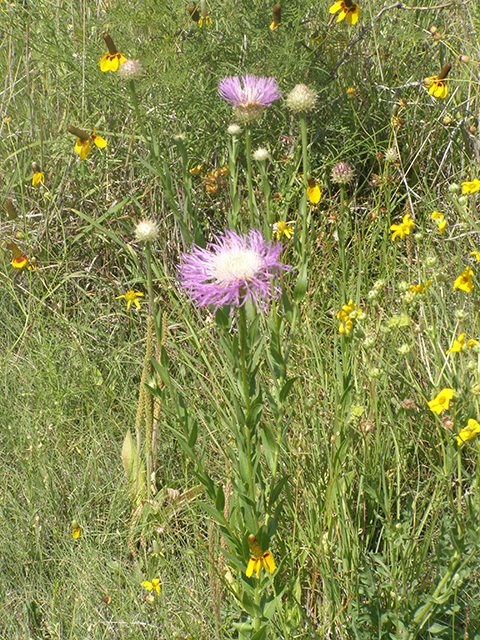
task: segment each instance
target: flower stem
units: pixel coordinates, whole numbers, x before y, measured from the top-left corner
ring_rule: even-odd
[[[245,423],[246,453],[248,469],[249,492],[252,503],[255,504],[256,496],[252,464],[252,431],[248,425],[250,409],[249,375],[249,367],[247,370],[247,337],[246,314],[245,306],[239,307],[239,326],[240,348],[241,371],[243,392],[245,407]],[[258,516],[255,508],[253,508],[253,515],[256,528],[258,528]]]
[[[252,173],[251,150],[251,131],[250,126],[247,126],[245,132],[246,151],[247,171],[248,204],[250,216],[250,224],[251,228],[255,228],[254,205]]]
[[[148,138],[144,127],[143,120],[141,116],[139,107],[138,98],[135,87],[135,80],[129,80],[128,85],[132,103],[141,132],[144,138],[146,144],[148,144]]]
[[[302,196],[300,204],[300,214],[302,226],[301,245],[301,264],[303,265],[306,259],[306,245],[307,223],[307,204],[308,170],[308,155],[307,151],[308,137],[307,128],[306,115],[303,111],[300,115],[301,136],[302,144],[302,153],[303,175]]]

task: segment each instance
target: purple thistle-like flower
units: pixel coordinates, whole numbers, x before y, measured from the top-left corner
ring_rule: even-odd
[[[265,242],[260,230],[252,229],[245,236],[232,231],[226,231],[222,236],[215,236],[215,242],[209,243],[205,249],[194,244],[191,252],[183,255],[179,271],[182,287],[186,289],[197,306],[215,305],[214,313],[221,305],[227,305],[232,307],[244,305],[248,299],[266,310],[270,298],[278,296],[279,289],[273,282],[275,275],[282,270],[290,270],[289,266],[282,263],[279,258],[283,247],[278,243]]]
[[[256,121],[261,117],[264,107],[269,107],[273,102],[281,97],[276,78],[258,77],[251,75],[246,75],[241,77],[235,76],[229,76],[220,81],[218,87],[218,94],[235,108],[236,119],[243,123],[248,123]]]

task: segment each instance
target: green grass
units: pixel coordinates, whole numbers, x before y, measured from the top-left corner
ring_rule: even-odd
[[[471,418],[479,419],[480,364],[478,347],[445,356],[460,332],[478,340],[478,279],[472,292],[453,291],[453,282],[468,265],[477,271],[471,251],[479,249],[478,194],[461,199],[448,186],[478,177],[479,13],[475,2],[444,6],[427,0],[421,8],[387,8],[365,1],[357,26],[331,21],[327,1],[284,3],[280,28],[270,32],[271,6],[257,2],[208,4],[213,24],[201,29],[191,20],[184,2],[44,2],[1,4],[0,68],[4,73],[0,151],[2,204],[12,199],[19,217],[13,222],[0,213],[0,352],[2,357],[0,404],[0,637],[79,639],[262,638],[241,625],[254,618],[254,592],[261,585],[263,619],[270,638],[401,639],[480,639],[478,548],[480,471],[477,439],[458,448],[455,437]],[[249,327],[249,343],[258,348],[255,386],[262,410],[257,440],[260,518],[277,526],[270,548],[278,569],[264,581],[246,580],[247,536],[250,530],[236,457],[244,436],[235,436],[247,398],[238,381],[238,316],[229,321],[193,307],[176,278],[181,253],[221,232],[237,206],[242,231],[249,227],[244,136],[240,136],[236,164],[229,155],[232,108],[216,95],[220,78],[245,73],[277,77],[283,96],[302,81],[319,93],[315,110],[307,116],[309,169],[323,190],[319,205],[307,207],[306,246],[301,245],[302,158],[299,120],[277,101],[252,129],[252,148],[267,147],[273,159],[265,166],[271,194],[265,190],[259,166],[253,165],[254,195],[261,217],[268,201],[276,220],[295,221],[298,230],[282,257],[294,269],[284,277],[284,297]],[[155,389],[156,462],[153,494],[142,508],[122,464],[122,446],[128,429],[134,436],[146,345],[149,301],[160,333],[162,313],[168,326],[161,358],[163,382],[150,370],[147,380]],[[101,33],[107,29],[124,56],[140,59],[146,72],[137,84],[138,112],[127,84],[97,66],[105,50]],[[135,224],[144,217],[157,221],[161,235],[153,248],[153,296],[149,300],[145,251],[134,239]],[[67,125],[97,131],[109,144],[79,162]],[[446,62],[452,63],[446,100],[429,97],[422,79],[438,74]],[[363,312],[348,339],[339,336],[337,313],[351,299]],[[218,491],[233,486],[228,512],[231,532],[220,523],[223,506],[212,501],[202,468]],[[238,201],[229,174],[218,180],[218,192],[208,193],[202,178],[228,162],[238,175]],[[445,386],[457,392],[449,409],[437,417],[426,404]],[[11,240],[38,262],[38,271],[12,269]],[[331,181],[331,170],[341,160],[355,168],[355,179],[343,189]],[[399,223],[410,212],[417,226],[408,237],[392,243],[390,225]],[[191,454],[182,445],[186,413],[199,432]],[[268,437],[281,425],[284,433],[274,474]],[[139,313],[116,297],[131,289],[146,293]],[[308,257],[307,286],[303,298],[295,288],[304,249]],[[274,509],[266,515],[270,478],[284,482]],[[163,587],[151,604],[141,582],[158,577]],[[284,398],[277,395],[282,366],[294,384]],[[46,183],[32,188],[32,160],[41,166]],[[434,210],[444,214],[448,226],[442,235],[431,217]],[[425,293],[410,295],[409,285],[433,281]],[[380,154],[396,147],[400,161],[385,162]],[[70,532],[74,519],[83,529],[78,540]],[[145,461],[145,426],[141,425],[141,457]],[[202,163],[198,176],[188,170]]]

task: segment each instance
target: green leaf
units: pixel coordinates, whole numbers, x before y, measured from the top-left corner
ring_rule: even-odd
[[[280,402],[284,403],[286,399],[291,388],[297,379],[297,377],[293,377],[289,379],[288,379],[283,386],[280,393]]]
[[[297,304],[301,301],[305,295],[307,286],[307,262],[305,261],[300,270],[293,294],[294,300]]]
[[[272,472],[275,462],[275,457],[278,450],[278,446],[271,430],[266,424],[260,431],[264,452],[268,467]]]

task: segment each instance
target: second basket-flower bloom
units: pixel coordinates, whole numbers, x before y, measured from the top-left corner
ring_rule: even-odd
[[[244,123],[250,123],[259,120],[265,107],[269,107],[273,102],[282,97],[276,79],[271,77],[258,77],[251,75],[246,75],[241,77],[235,76],[229,76],[220,81],[218,88],[218,94],[235,108],[235,116],[238,121]]]
[[[221,305],[236,306],[243,306],[248,299],[264,309],[272,297],[276,297],[279,291],[273,280],[280,271],[291,269],[279,260],[283,245],[266,242],[260,230],[252,229],[245,235],[228,230],[204,248],[194,245],[191,252],[183,255],[179,271],[182,287],[186,289],[197,306],[215,305],[215,312]]]

